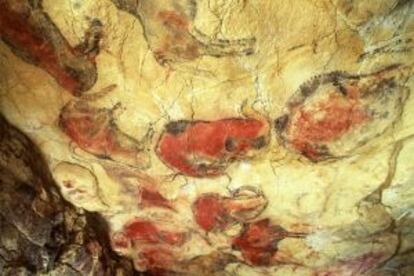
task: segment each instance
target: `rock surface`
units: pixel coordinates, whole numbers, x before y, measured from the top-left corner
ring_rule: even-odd
[[[0,0],[0,112],[15,128],[2,119],[0,209],[0,271],[13,275],[17,273],[106,274],[141,272],[160,275],[412,275],[414,240],[412,229],[414,217],[414,106],[412,69],[414,64],[414,1],[410,0],[278,0],[139,0],[67,0]]]
[[[0,231],[0,275],[138,275],[134,270],[130,261],[116,255],[110,248],[107,224],[99,214],[85,212],[63,199],[56,184],[53,180],[42,155],[34,144],[22,133],[10,124],[1,115],[0,120]]]

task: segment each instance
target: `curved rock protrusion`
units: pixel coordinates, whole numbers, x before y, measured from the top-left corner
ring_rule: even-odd
[[[292,96],[287,105],[285,113],[275,120],[275,128],[279,137],[288,148],[298,152],[313,161],[317,161],[348,156],[357,148],[367,143],[384,132],[397,121],[401,114],[410,89],[405,84],[411,73],[411,68],[404,66],[396,65],[371,74],[352,75],[344,72],[335,72],[318,76],[302,85],[298,91]]]

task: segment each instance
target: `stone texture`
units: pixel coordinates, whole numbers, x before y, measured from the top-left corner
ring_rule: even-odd
[[[0,111],[19,131],[2,121],[5,131],[1,131],[0,244],[0,269],[11,275],[47,271],[67,275],[88,271],[113,274],[121,266],[129,274],[132,269],[157,275],[393,275],[412,275],[414,238],[411,229],[413,217],[414,106],[412,69],[413,65],[414,2],[409,0],[300,0],[296,1],[208,0],[119,0],[57,1],[0,0],[1,37],[0,50]],[[20,34],[9,13],[10,9],[20,15]],[[35,42],[22,44],[22,37]]]
[[[110,249],[107,225],[99,214],[86,212],[77,208],[62,198],[56,185],[52,178],[42,155],[37,148],[26,136],[11,125],[1,116],[0,121],[0,184],[0,275],[135,275],[131,262],[118,256]]]

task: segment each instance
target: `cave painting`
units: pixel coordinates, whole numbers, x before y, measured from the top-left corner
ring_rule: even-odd
[[[71,46],[50,18],[47,13],[43,11],[41,0],[30,1],[28,0],[0,0],[0,37],[10,48],[13,53],[25,61],[38,67],[49,73],[56,81],[61,86],[72,94],[78,96],[92,87],[95,83],[97,79],[97,71],[95,61],[96,56],[99,52],[99,44],[102,34],[102,23],[98,20],[91,20],[90,27],[85,34],[84,41],[75,47]]]
[[[267,200],[261,192],[247,186],[240,188],[233,192],[231,197],[222,196],[215,193],[202,194],[193,204],[192,209],[196,223],[205,231],[211,231],[215,230],[222,231],[231,224],[235,222],[243,222],[251,220],[260,215],[265,208],[267,203]]]
[[[64,197],[78,208],[101,213],[108,223],[109,243],[115,252],[130,259],[135,269],[153,275],[289,275],[322,276],[377,275],[375,269],[385,267],[397,254],[411,254],[413,247],[398,230],[406,222],[411,230],[409,206],[413,204],[411,199],[402,210],[383,203],[385,191],[395,186],[412,184],[412,116],[406,114],[413,106],[410,94],[412,71],[408,48],[403,51],[391,46],[412,40],[392,37],[386,47],[365,47],[361,37],[371,17],[402,10],[413,2],[395,0],[393,5],[382,5],[378,14],[351,1],[328,1],[320,7],[310,0],[294,1],[286,8],[282,2],[218,1],[207,1],[213,13],[215,4],[227,9],[225,18],[216,17],[227,35],[232,26],[225,25],[246,15],[246,31],[258,24],[253,36],[222,39],[202,33],[195,27],[202,0],[112,0],[95,7],[99,12],[136,18],[143,31],[142,42],[158,64],[143,59],[141,64],[124,57],[138,49],[135,38],[128,42],[129,30],[114,25],[112,17],[103,37],[104,20],[92,19],[79,46],[72,46],[55,24],[39,0],[0,0],[0,34],[5,47],[21,59],[47,72],[60,86],[71,93],[50,101],[54,110],[33,123],[36,127],[26,129],[44,151],[54,178]],[[151,134],[140,140],[123,129],[117,112],[122,108],[135,110],[151,128]],[[205,58],[201,56],[229,57],[228,69],[198,77],[194,71],[186,72],[185,62],[196,61],[203,69],[221,66],[224,59]],[[322,32],[334,23],[297,23],[314,14],[324,20],[333,14],[342,14],[343,18],[334,21],[340,27],[327,33]],[[329,61],[318,63],[330,49],[323,49],[333,33],[337,49]],[[114,67],[113,74],[97,74],[96,58],[99,52],[105,66]],[[3,106],[10,109],[23,103],[25,97],[15,93],[17,100],[8,95]],[[343,66],[335,55],[353,55],[353,61],[361,64],[345,64],[346,71],[334,71]],[[90,89],[102,79],[106,83],[116,83],[95,94]],[[162,76],[167,70],[159,65],[183,69],[167,79]],[[72,4],[74,14],[91,8],[80,1]],[[101,53],[99,44],[108,37],[116,41]],[[360,42],[345,50],[341,36]],[[44,114],[30,104],[22,106],[31,114]],[[256,112],[252,117],[240,111],[247,105]],[[125,122],[132,129],[143,127],[135,124],[141,117]],[[33,122],[15,119],[23,129]],[[300,70],[310,70],[311,79],[304,78]],[[377,61],[380,57],[389,53],[393,58]],[[171,109],[163,114],[165,101]],[[399,199],[400,194],[394,193],[388,197]],[[146,65],[151,72],[140,70]]]
[[[162,65],[180,61],[193,60],[203,55],[218,57],[233,55],[246,55],[253,54],[255,43],[255,38],[246,38],[234,40],[218,39],[213,39],[194,28],[193,23],[197,9],[197,0],[168,0],[156,1],[146,0],[142,1],[128,0],[111,0],[119,9],[127,12],[138,18],[144,29],[146,39],[150,49],[158,63]]]
[[[194,219],[203,230],[224,232],[227,226],[233,223],[241,223],[242,227],[240,231],[227,239],[227,247],[242,252],[242,259],[238,260],[237,256],[229,254],[233,262],[239,261],[258,266],[267,266],[274,262],[289,262],[289,257],[284,254],[276,256],[278,250],[277,243],[286,238],[304,238],[307,233],[297,233],[289,232],[277,225],[272,225],[268,219],[253,221],[264,210],[267,201],[264,197],[249,187],[243,187],[234,193],[231,197],[221,196],[217,194],[203,194],[193,204]],[[113,245],[118,251],[129,255],[133,255],[138,267],[149,271],[168,270],[175,272],[184,264],[180,261],[182,254],[179,249],[196,238],[196,232],[186,230],[171,221],[174,215],[170,212],[170,216],[149,220],[137,218],[126,223],[120,231],[113,233],[112,238]]]
[[[113,245],[118,251],[125,252],[133,252],[136,266],[137,266],[144,270],[166,269],[171,267],[179,253],[180,247],[189,239],[188,234],[183,230],[171,229],[171,225],[166,227],[160,223],[155,223],[154,221],[142,220],[137,218],[132,221],[127,223],[121,231],[115,234],[112,238]]]
[[[76,202],[78,206],[82,206],[82,208],[95,210],[96,207],[101,208],[105,208],[106,203],[102,197],[97,177],[91,170],[83,166],[77,164],[66,162],[59,162],[53,170],[55,176],[55,180],[60,184],[62,188],[61,190],[64,197],[71,202]],[[99,204],[91,204],[89,198],[98,198],[100,202]]]
[[[170,167],[180,173],[185,175],[199,177],[217,176],[223,174],[230,163],[236,160],[243,160],[255,155],[253,154],[267,145],[269,138],[268,123],[264,120],[236,118],[230,118],[214,121],[188,121],[184,120],[171,122],[166,125],[165,130],[161,136],[156,149],[158,156]]]
[[[144,150],[141,143],[132,137],[121,131],[117,126],[114,120],[114,112],[118,106],[111,108],[101,108],[93,107],[88,101],[84,100],[72,100],[63,107],[60,114],[58,123],[60,128],[78,147],[87,152],[92,154],[101,159],[109,159],[132,166],[141,167],[147,166],[148,160],[147,154]]]
[[[303,84],[287,103],[287,113],[275,119],[275,127],[278,135],[286,146],[302,154],[313,161],[319,161],[327,159],[347,156],[351,154],[353,150],[381,134],[391,126],[400,116],[409,91],[405,84],[412,70],[408,67],[396,65],[370,74],[353,75],[343,72],[336,72],[320,75]]]
[[[234,238],[232,244],[234,248],[241,251],[244,259],[251,265],[270,265],[272,261],[275,262],[279,262],[280,260],[277,255],[278,249],[278,242],[286,238],[302,238],[307,234],[301,233],[292,233],[287,231],[278,225],[274,225],[267,219],[263,219],[258,221],[246,224],[240,235]]]
[[[147,221],[136,218],[125,225],[121,231],[115,234],[112,238],[112,242],[115,249],[119,252],[127,252],[134,255],[135,266],[145,271],[151,275],[172,275],[177,274],[200,275],[213,275],[222,271],[227,264],[237,262],[237,258],[230,254],[218,251],[214,251],[210,253],[201,255],[190,259],[183,259],[182,255],[183,246],[190,241],[191,234],[186,232],[169,229],[159,225],[154,224],[154,222]]]
[[[156,176],[149,175],[138,169],[128,166],[119,166],[118,164],[106,163],[102,165],[107,175],[119,185],[123,187],[122,191],[126,194],[130,194],[133,198],[136,206],[140,209],[155,208],[164,209],[172,211],[175,211],[174,202],[168,199],[159,191],[162,180],[156,178]]]

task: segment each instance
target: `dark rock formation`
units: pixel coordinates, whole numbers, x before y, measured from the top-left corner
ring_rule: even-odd
[[[8,123],[0,114],[0,275],[34,275],[42,273],[49,275],[138,275],[134,270],[131,262],[118,256],[111,250],[107,235],[107,224],[98,214],[86,212],[78,209],[63,199],[51,176],[45,161],[35,145],[25,135]]]

